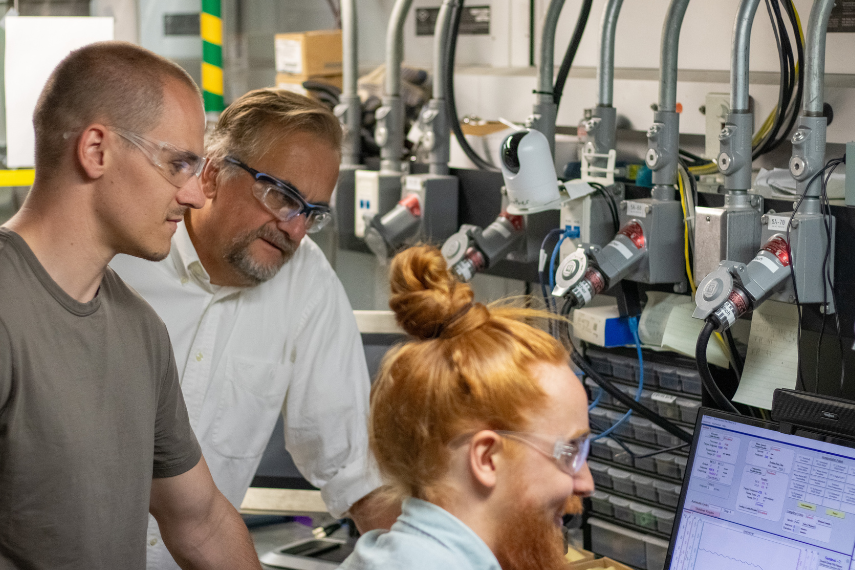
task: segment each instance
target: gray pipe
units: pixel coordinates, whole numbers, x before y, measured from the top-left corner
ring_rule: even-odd
[[[345,134],[346,139],[342,147],[342,165],[358,165],[361,154],[361,103],[357,94],[358,72],[358,30],[356,8],[356,0],[342,0],[341,7],[343,50],[343,90],[340,100],[342,105],[346,105],[345,118],[346,125]]]
[[[553,90],[555,35],[560,14],[564,4],[564,0],[551,0],[547,12],[546,17],[542,31],[539,76],[539,92],[551,94]]]
[[[733,34],[731,76],[731,96],[730,100],[731,112],[747,112],[749,108],[749,70],[750,40],[753,22],[760,0],[743,0],[740,4],[734,25]]]
[[[395,96],[400,95],[401,75],[400,69],[403,58],[403,32],[405,21],[413,0],[397,0],[393,8],[387,32],[386,45],[386,86],[385,91],[386,95]]]
[[[660,90],[658,107],[660,111],[676,111],[676,97],[679,41],[682,23],[689,0],[672,0],[667,13],[662,32],[662,44],[660,62]]]
[[[804,68],[805,78],[803,102],[803,114],[807,116],[822,116],[824,100],[824,88],[826,35],[827,27],[831,11],[835,3],[835,0],[816,0],[813,5],[805,35],[805,61]]]
[[[623,0],[609,0],[604,9],[601,24],[601,38],[599,66],[597,70],[598,88],[598,105],[604,107],[611,107],[613,102],[614,64],[616,27]]]
[[[442,87],[445,82],[446,71],[444,65],[446,50],[450,33],[452,10],[451,12],[452,3],[458,3],[457,0],[444,0],[440,8],[437,18],[434,34],[434,79],[432,87],[432,97],[435,99],[443,99],[443,91]]]

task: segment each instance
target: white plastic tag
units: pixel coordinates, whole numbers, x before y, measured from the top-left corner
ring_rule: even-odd
[[[606,247],[612,247],[619,251],[626,259],[630,259],[632,256],[632,254],[628,248],[624,244],[616,240],[609,243]]]
[[[768,229],[771,231],[781,231],[786,232],[789,224],[790,218],[789,216],[780,216],[768,215]]]
[[[662,393],[654,392],[651,397],[654,401],[671,404],[675,402],[677,396]]]
[[[647,205],[642,203],[630,201],[626,201],[627,209],[627,215],[633,217],[637,217],[646,218],[646,209]]]

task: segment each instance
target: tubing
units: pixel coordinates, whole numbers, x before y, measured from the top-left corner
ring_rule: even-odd
[[[542,32],[540,56],[539,81],[538,93],[551,94],[553,90],[554,60],[555,38],[558,21],[564,4],[564,0],[551,0],[547,12]]]
[[[730,104],[732,113],[749,112],[749,69],[750,39],[753,22],[760,0],[741,0],[734,25],[732,51],[731,78],[731,93]]]
[[[822,116],[824,101],[824,84],[826,40],[827,26],[831,11],[835,3],[835,0],[816,0],[812,7],[805,36],[805,60],[804,71],[806,75],[805,87],[803,99],[803,114],[807,116]]]
[[[432,88],[432,97],[439,100],[443,100],[443,94],[442,87],[446,80],[445,76],[446,72],[443,63],[445,60],[445,52],[447,48],[451,24],[452,9],[451,4],[453,3],[458,4],[457,0],[444,0],[439,11],[436,23],[434,35],[434,78]]]
[[[346,144],[342,144],[342,165],[358,165],[361,157],[361,103],[357,94],[358,82],[358,30],[356,8],[356,0],[341,0],[341,9],[343,49],[343,88],[340,101],[347,105],[346,117]]]
[[[611,383],[600,376],[584,359],[578,352],[574,350],[571,357],[573,362],[589,377],[604,390],[621,403],[652,422],[662,428],[662,429],[688,443],[692,443],[693,436],[674,424],[640,403],[635,401]]]
[[[699,336],[696,347],[696,358],[698,371],[701,376],[703,385],[720,409],[737,414],[741,414],[727,397],[721,391],[711,374],[706,356],[706,352],[709,341],[716,327],[713,322],[707,320]]]
[[[679,42],[682,23],[689,0],[672,0],[663,25],[660,64],[660,90],[658,107],[659,111],[676,112],[676,98]]]
[[[393,7],[386,38],[386,58],[385,94],[389,96],[400,96],[401,84],[401,63],[403,59],[403,30],[406,18],[413,0],[397,0]]]
[[[598,89],[598,106],[611,107],[613,103],[615,40],[616,27],[623,0],[609,0],[603,12],[601,26],[601,40],[599,65],[597,69]]]

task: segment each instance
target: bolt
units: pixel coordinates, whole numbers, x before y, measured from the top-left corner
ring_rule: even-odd
[[[709,222],[711,222],[711,216],[707,215],[706,217],[706,221]]]
[[[628,210],[627,209],[627,203],[624,201],[623,200],[620,204],[621,209],[624,211]]]
[[[652,209],[651,206],[647,205],[646,207],[645,205],[645,214],[650,214]]]
[[[765,225],[768,224],[768,217],[767,215],[763,215],[762,217],[761,215],[761,224]]]
[[[794,218],[790,224],[791,228],[793,229],[797,228],[799,224],[799,220]]]
[[[654,111],[658,111],[658,104],[656,103],[651,103],[650,108]]]
[[[822,305],[819,305],[819,310],[821,314],[825,314],[827,311],[827,307],[828,306],[820,304]]]
[[[745,270],[746,269],[742,266],[737,267],[737,269],[739,272],[744,272]]]
[[[798,201],[794,201],[793,204],[794,211],[798,206]]]
[[[706,114],[706,107],[705,105],[701,105],[699,108],[699,112],[702,114]]]
[[[788,302],[790,303],[794,303],[795,301],[795,297],[791,295],[788,298]]]

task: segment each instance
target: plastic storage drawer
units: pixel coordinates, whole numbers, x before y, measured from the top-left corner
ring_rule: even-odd
[[[612,376],[613,374],[611,361],[609,355],[593,351],[588,351],[587,356],[591,363],[592,368],[599,374],[607,376]]]
[[[632,427],[633,437],[637,440],[649,443],[657,443],[657,439],[654,430],[654,424],[649,420],[640,417],[632,416],[629,421]]]
[[[701,385],[701,379],[700,375],[696,370],[682,369],[678,369],[678,374],[682,387],[682,391],[686,393],[700,396],[702,394]]]
[[[655,388],[659,386],[659,381],[658,377],[659,365],[655,363],[649,362],[644,362],[644,386],[652,388]]]
[[[595,491],[591,498],[593,511],[602,515],[611,517],[613,514],[613,508],[610,501],[611,495],[601,491]]]
[[[591,549],[598,554],[637,568],[647,568],[646,536],[640,532],[630,530],[600,519],[592,517],[588,520],[591,528]],[[656,570],[662,570],[661,566]]]
[[[612,495],[609,499],[613,509],[613,515],[615,519],[630,523],[634,523],[634,515],[630,506],[631,502],[626,499]]]
[[[585,378],[585,385],[588,389],[590,393],[592,401],[596,398],[601,389],[598,384],[589,378]],[[611,405],[613,400],[611,396],[606,392],[603,389],[600,398],[599,403],[605,405]]]
[[[661,481],[654,481],[653,485],[656,490],[659,501],[662,505],[676,508],[678,504],[681,487],[678,485]]]
[[[658,373],[658,380],[660,388],[676,391],[681,391],[681,386],[680,379],[677,373],[677,369],[672,367],[659,366]]]
[[[688,458],[683,456],[675,456],[675,464],[677,465],[680,475],[680,479],[684,479],[687,467]]]
[[[614,440],[609,440],[608,443],[612,450],[612,461],[619,464],[631,467],[633,466],[633,457],[628,453],[618,444]],[[637,453],[632,444],[627,444],[627,446],[633,453]]]
[[[628,495],[634,495],[634,488],[631,479],[632,474],[622,470],[614,468],[609,468],[608,473],[612,481],[612,488],[616,491]]]
[[[633,458],[633,464],[635,468],[652,473],[656,473],[655,464],[655,456],[651,457]],[[636,456],[647,454],[655,450],[644,447],[628,444],[627,447],[631,449]]]
[[[654,502],[658,501],[656,490],[653,485],[654,479],[650,477],[638,474],[634,474],[630,477],[634,488],[634,493],[636,497]]]
[[[632,437],[632,427],[628,419],[612,432],[619,436]],[[624,416],[626,412],[608,411],[608,425],[611,426],[617,424]]]
[[[658,531],[668,534],[671,534],[675,517],[675,513],[659,509],[653,509],[652,513],[656,520],[656,527]]]
[[[701,402],[682,398],[678,398],[677,403],[680,409],[681,419],[685,423],[695,424],[696,422],[700,407],[702,406]]]
[[[675,396],[666,394],[659,393],[651,398],[656,402],[656,408],[661,416],[671,419],[680,419],[680,410],[676,402],[677,398]]]
[[[682,441],[681,439],[660,428],[656,425],[655,437],[656,435],[656,443],[660,446],[666,448],[670,448],[679,445]]]
[[[611,425],[609,418],[609,412],[606,410],[598,407],[589,411],[589,421],[592,428],[596,431],[603,431]]]
[[[611,357],[612,375],[613,377],[629,381],[637,381],[637,375],[638,365],[636,360],[631,358],[616,355]]]
[[[591,445],[590,454],[594,457],[606,460],[612,460],[612,447],[609,446],[612,440],[604,439],[591,440]]]
[[[663,476],[679,479],[680,475],[678,466],[675,462],[676,456],[669,453],[662,453],[662,454],[655,456],[656,468],[657,473]]]
[[[593,461],[588,461],[588,466],[591,472],[594,481],[597,488],[612,488],[612,480],[608,470],[612,469],[606,465]]]
[[[633,514],[634,520],[634,524],[641,527],[651,529],[656,529],[656,519],[652,512],[654,510],[650,507],[639,503],[631,502],[630,504],[630,508]]]

